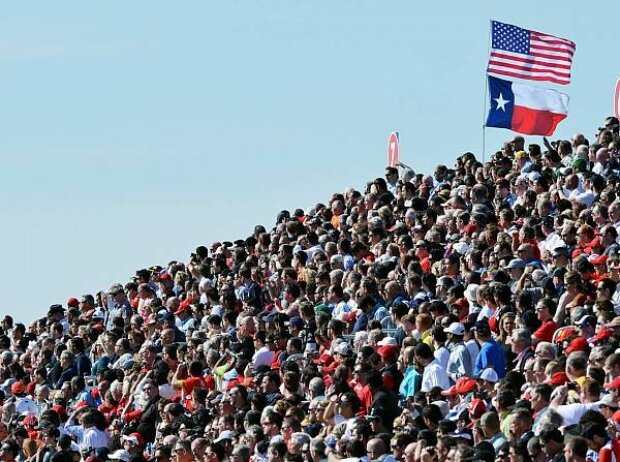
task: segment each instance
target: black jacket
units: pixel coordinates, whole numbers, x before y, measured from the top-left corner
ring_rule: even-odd
[[[394,421],[400,413],[398,398],[396,394],[390,391],[386,391],[385,389],[379,389],[374,395],[373,403],[371,404],[370,415],[381,417],[385,426],[391,429]]]
[[[159,415],[158,408],[158,403],[161,397],[158,394],[158,396],[150,400],[147,404],[135,430],[143,436],[145,442],[154,442],[156,432],[157,420]]]

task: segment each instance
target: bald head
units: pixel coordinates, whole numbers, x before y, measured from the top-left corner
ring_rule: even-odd
[[[375,460],[379,458],[386,453],[387,448],[385,442],[380,438],[373,438],[368,441],[367,446],[367,452],[371,460]]]
[[[609,152],[607,148],[600,148],[596,153],[596,158],[597,162],[604,163],[606,163],[609,159]]]

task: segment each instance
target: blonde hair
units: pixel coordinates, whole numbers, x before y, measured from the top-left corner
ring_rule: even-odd
[[[26,458],[30,458],[36,455],[37,451],[37,444],[35,440],[30,438],[25,438],[22,444],[22,449]]]

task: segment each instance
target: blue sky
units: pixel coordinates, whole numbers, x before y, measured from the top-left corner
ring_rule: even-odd
[[[256,223],[271,224],[279,209],[300,207],[307,208],[350,185],[362,188],[366,181],[384,173],[387,137],[392,130],[400,130],[402,158],[416,170],[430,172],[438,162],[452,165],[456,156],[469,150],[481,153],[485,72],[491,18],[571,39],[578,44],[570,87],[549,86],[570,94],[569,116],[555,133],[563,139],[580,130],[590,136],[612,109],[613,87],[620,72],[612,63],[618,41],[613,12],[619,6],[610,0],[578,14],[564,2],[428,2],[422,5],[408,1],[289,1],[169,2],[108,2],[104,6],[78,2],[7,5],[0,20],[1,139],[0,202],[4,217],[0,248],[3,295],[0,310],[26,322],[45,314],[47,306],[127,280],[139,268],[186,257],[195,246],[217,240],[247,237]],[[491,152],[511,135],[510,131],[487,129],[487,151]]]

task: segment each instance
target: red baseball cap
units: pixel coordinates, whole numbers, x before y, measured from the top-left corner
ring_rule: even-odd
[[[555,372],[548,381],[549,384],[555,386],[559,386],[563,385],[569,381],[569,379],[566,373],[564,372]]]
[[[51,407],[51,409],[57,412],[61,419],[62,421],[67,415],[65,408],[61,405],[55,405]]]
[[[11,390],[12,394],[16,394],[23,393],[25,390],[25,388],[22,382],[20,381],[15,381],[11,386]]]
[[[74,297],[70,297],[67,301],[67,306],[73,308],[77,308],[79,307],[79,303],[78,299]]]
[[[468,406],[468,411],[471,416],[475,419],[479,418],[487,411],[487,407],[485,403],[482,399],[477,398],[471,401]]]
[[[171,278],[170,274],[166,272],[164,272],[159,275],[159,280],[162,281],[166,280],[170,280]]]
[[[595,336],[587,340],[591,343],[597,343],[599,342],[608,340],[613,334],[613,330],[607,328],[603,328],[599,330],[599,331]]]
[[[398,348],[392,345],[382,345],[377,351],[378,355],[382,357],[383,358],[391,356],[394,356],[398,354]]]
[[[459,386],[458,382],[456,386],[459,394],[463,394],[472,392],[478,390],[478,384],[476,380],[477,379],[471,379],[467,378],[467,379],[463,381]]]
[[[454,385],[452,386],[446,390],[440,392],[441,395],[444,396],[454,396],[459,394],[457,390],[457,389],[456,385]]]
[[[459,310],[469,310],[469,303],[467,299],[463,297],[458,299],[454,302],[452,306],[457,308]]]
[[[563,342],[568,340],[572,337],[578,334],[577,330],[573,327],[567,327],[560,331],[556,337],[555,340],[556,343],[563,343]]]
[[[329,364],[333,361],[333,357],[327,353],[323,353],[319,358],[313,360],[313,363],[319,365],[325,365]]]
[[[182,313],[191,311],[191,309],[189,305],[180,305],[178,309],[176,310],[174,314],[177,315],[181,314]]]
[[[588,342],[585,338],[581,337],[576,337],[578,338],[573,339],[568,346],[565,351],[569,354],[575,351],[588,351],[589,347]]]

